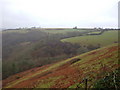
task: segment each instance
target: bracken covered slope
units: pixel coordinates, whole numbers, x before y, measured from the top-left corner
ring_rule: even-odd
[[[91,88],[94,87],[95,82],[104,77],[108,74],[115,70],[119,67],[118,62],[118,50],[120,50],[120,49],[118,46],[118,44],[115,44],[91,51],[87,53],[70,58],[66,60],[61,61],[53,64],[47,65],[40,67],[34,68],[29,70],[12,76],[4,80],[3,81],[3,88],[79,88],[84,88],[85,86],[85,79],[87,79],[87,84],[88,82],[87,88]]]

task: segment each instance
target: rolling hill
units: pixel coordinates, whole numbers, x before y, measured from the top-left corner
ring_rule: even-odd
[[[113,71],[114,72],[119,66],[118,63],[118,50],[120,50],[120,48],[116,42],[115,44],[114,44],[101,48],[85,53],[65,60],[59,61],[55,63],[47,65],[41,66],[43,67],[38,67],[22,72],[9,77],[7,79],[3,80],[3,88],[84,88],[86,87],[85,82],[87,79],[87,88],[91,88],[95,87],[95,83],[102,79],[104,76],[104,79],[107,75],[109,77]],[[114,88],[114,83],[113,86]]]
[[[120,31],[105,31],[103,34],[99,35],[93,35],[81,36],[73,37],[60,40],[63,42],[77,43],[83,46],[86,45],[98,45],[98,43],[101,47],[112,44],[113,43],[117,43],[118,41],[118,32]]]
[[[59,29],[61,30],[53,29],[47,29],[43,30],[40,30],[46,32],[46,33],[55,34],[64,34],[69,33],[72,32],[70,33],[75,32],[77,33],[82,32],[88,32],[88,30],[84,30],[80,29]],[[89,31],[93,31],[91,30],[89,30]]]

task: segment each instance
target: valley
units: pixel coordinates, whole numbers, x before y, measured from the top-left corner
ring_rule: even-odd
[[[100,29],[102,30],[92,29],[55,29],[49,28],[47,29],[30,29],[10,30],[6,30],[2,32],[3,42],[2,40],[3,46],[3,64],[2,69],[3,73],[3,88],[86,88],[85,84],[87,79],[87,88],[101,88],[108,87],[110,83],[106,81],[102,79],[105,78],[109,77],[109,81],[110,79],[111,81],[114,74],[119,74],[119,67],[118,60],[119,62],[118,51],[120,50],[118,36],[119,30],[108,30]],[[111,87],[113,88],[118,84],[117,80],[116,82],[112,82]],[[105,82],[104,81],[108,84],[101,84],[101,82]],[[120,77],[116,76],[114,77],[118,78]]]

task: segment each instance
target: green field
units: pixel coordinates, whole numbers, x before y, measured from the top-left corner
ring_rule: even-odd
[[[90,34],[88,35],[93,34],[100,34],[102,32],[100,31],[94,31],[87,34]]]
[[[57,34],[65,34],[69,32],[86,32],[88,30],[75,29],[65,29],[63,30],[40,30],[46,32],[46,33]]]
[[[68,38],[60,40],[63,42],[77,43],[79,43],[81,45],[96,45],[101,44],[99,45],[104,46],[109,45],[113,43],[118,42],[118,31],[106,31],[101,35],[91,35],[83,36]]]

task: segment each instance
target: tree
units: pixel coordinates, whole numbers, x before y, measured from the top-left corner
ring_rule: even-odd
[[[73,29],[77,29],[77,26],[76,26],[74,27],[73,28]]]

